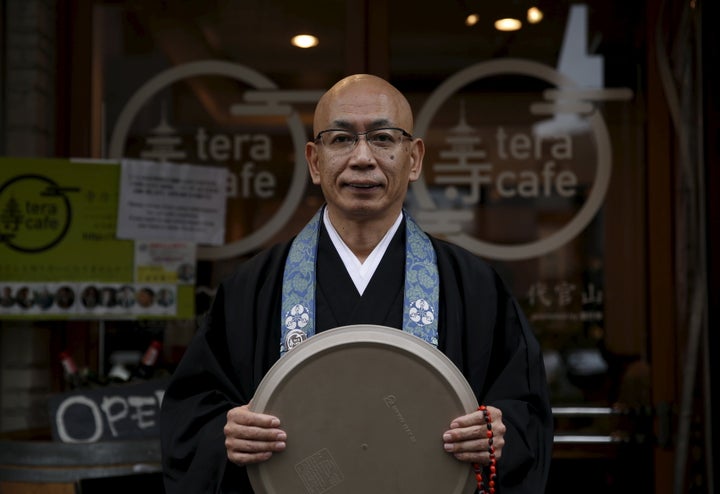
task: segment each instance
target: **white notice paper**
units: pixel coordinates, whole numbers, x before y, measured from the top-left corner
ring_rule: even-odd
[[[224,244],[228,172],[226,168],[134,160],[121,160],[120,196],[118,210],[117,237],[125,239],[158,240],[181,240],[199,244],[220,245]]]

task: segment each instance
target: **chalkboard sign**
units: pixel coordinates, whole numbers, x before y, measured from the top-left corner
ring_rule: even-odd
[[[95,442],[159,437],[159,412],[168,378],[95,388],[83,389],[52,396],[49,400],[50,417],[53,440],[68,443],[91,443]]]

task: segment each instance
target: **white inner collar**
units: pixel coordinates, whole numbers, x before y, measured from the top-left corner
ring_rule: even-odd
[[[330,221],[328,215],[327,208],[324,209],[323,221],[327,231],[333,244],[341,258],[359,293],[362,295],[385,253],[393,237],[400,225],[402,220],[402,214],[401,212],[395,222],[366,259],[365,262],[361,262],[344,242]]]

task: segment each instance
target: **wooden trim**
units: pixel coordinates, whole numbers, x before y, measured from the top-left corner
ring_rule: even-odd
[[[358,73],[369,73],[388,79],[390,70],[389,55],[389,0],[348,0],[346,6],[346,71],[348,75]]]
[[[366,34],[368,52],[367,57],[369,61],[368,66],[368,72],[383,78],[388,79],[390,75],[390,62],[389,58],[390,50],[389,12],[390,6],[388,0],[372,0],[372,6],[367,11],[367,22],[368,28]]]
[[[346,54],[345,59],[346,75],[358,73],[364,73],[368,71],[368,52],[366,32],[367,32],[367,18],[368,0],[348,0],[346,4]]]
[[[673,238],[674,201],[673,188],[673,136],[668,108],[662,86],[657,61],[656,28],[661,13],[659,3],[650,1],[646,4],[648,24],[647,37],[647,198],[648,309],[652,401],[655,410],[663,409],[665,405],[675,403],[678,390],[677,382],[679,371],[677,336],[675,329],[674,265]],[[655,494],[671,494],[673,485],[672,474],[674,470],[674,452],[669,446],[657,445],[654,452]],[[656,433],[660,432],[660,419],[656,419]]]
[[[720,345],[720,335],[717,330],[720,326],[720,259],[717,255],[720,250],[720,175],[720,100],[717,91],[720,81],[717,71],[709,69],[720,59],[720,35],[715,25],[720,9],[718,2],[702,2],[700,18],[701,19],[703,87],[704,163],[706,174],[706,255],[708,271],[707,280],[708,328],[706,351],[709,355],[709,382],[705,389],[709,392],[710,407],[706,422],[709,451],[705,451],[705,455],[709,462],[709,474],[715,476],[720,472],[720,451],[713,446],[720,444],[720,426],[714,423],[712,419],[720,408],[720,359],[714,357]],[[719,483],[716,477],[708,481],[708,492],[713,492],[713,488]]]
[[[56,128],[56,154],[60,157],[90,157],[92,149],[91,137],[92,117],[91,99],[87,96],[91,94],[92,80],[91,76],[92,64],[92,14],[94,2],[83,0],[60,0],[57,7],[58,17],[58,66]]]

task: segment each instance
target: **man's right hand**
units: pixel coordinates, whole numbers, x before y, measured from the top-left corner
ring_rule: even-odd
[[[228,459],[239,466],[265,461],[271,457],[273,453],[283,451],[286,446],[286,433],[280,428],[280,421],[277,417],[253,412],[248,409],[248,404],[230,410],[227,414],[227,420],[224,430],[226,451]]]

